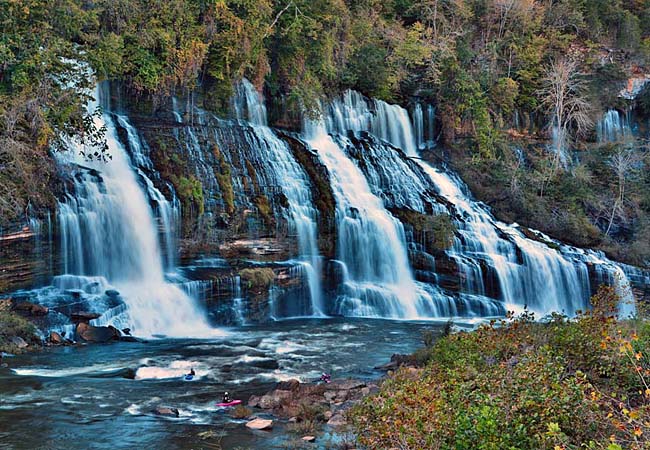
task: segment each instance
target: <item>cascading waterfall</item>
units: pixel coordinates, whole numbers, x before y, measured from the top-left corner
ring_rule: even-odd
[[[141,141],[135,129],[131,124],[126,116],[122,115],[115,115],[118,124],[126,130],[127,134],[129,150],[133,163],[133,167],[136,171],[139,177],[144,183],[146,187],[149,199],[155,203],[157,214],[161,221],[163,235],[165,247],[165,268],[169,270],[175,267],[176,259],[176,253],[178,234],[178,225],[180,221],[180,203],[176,197],[170,203],[165,197],[147,176],[143,170],[154,170],[153,165],[149,157],[144,151]]]
[[[146,197],[138,181],[139,176],[151,194],[153,185],[143,172],[137,172],[118,138],[115,123],[108,112],[95,119],[98,127],[105,126],[108,148],[112,159],[105,163],[84,160],[80,155],[81,145],[71,141],[69,151],[58,155],[60,162],[78,172],[74,178],[74,190],[59,206],[63,266],[66,273],[87,277],[96,276],[105,277],[119,293],[113,292],[109,296],[120,295],[126,306],[116,311],[109,311],[97,320],[97,324],[111,324],[119,328],[130,328],[133,333],[142,336],[164,335],[173,337],[212,336],[218,334],[208,324],[201,308],[182,289],[165,281],[162,259],[153,214]],[[126,118],[118,118],[124,125],[128,125]],[[92,112],[96,106],[92,104],[88,106]],[[138,151],[132,148],[136,156]]]
[[[618,110],[611,109],[606,112],[601,120],[599,120],[596,126],[597,136],[598,143],[613,143],[625,140],[633,134],[630,126],[628,117],[625,115],[621,115]]]
[[[629,284],[623,272],[612,263],[604,263],[602,258],[594,252],[584,252],[572,259],[543,243],[526,238],[519,230],[517,224],[509,225],[496,221],[485,207],[469,198],[462,183],[455,177],[431,166],[419,158],[417,142],[424,127],[422,109],[416,107],[414,116],[418,123],[414,126],[417,131],[414,135],[410,119],[403,108],[380,101],[367,102],[364,97],[355,92],[347,92],[341,101],[333,102],[326,121],[338,133],[368,131],[400,148],[417,163],[430,178],[439,193],[453,204],[461,220],[457,220],[458,236],[448,254],[456,260],[466,282],[463,288],[471,294],[484,295],[486,290],[483,281],[486,277],[477,261],[485,261],[498,279],[500,299],[510,308],[518,310],[525,306],[536,312],[563,311],[570,315],[588,306],[588,300],[591,294],[587,263],[598,265],[608,272],[615,271],[622,280],[621,285]],[[556,245],[550,238],[542,237],[547,242]],[[413,209],[419,210],[416,204]]]
[[[381,200],[373,194],[362,172],[347,156],[338,142],[328,134],[324,123],[307,120],[305,124],[305,136],[310,146],[317,150],[321,160],[330,173],[337,205],[336,215],[338,230],[338,254],[342,264],[343,284],[337,302],[337,312],[349,315],[415,319],[424,316],[423,312],[426,306],[431,303],[431,297],[416,286],[410,270],[402,224],[385,209]],[[350,118],[356,121],[365,121],[368,116]]]
[[[288,221],[294,228],[298,238],[300,257],[300,262],[307,276],[311,300],[311,311],[305,311],[305,315],[324,316],[326,312],[322,297],[321,276],[321,262],[317,242],[317,212],[313,205],[308,177],[296,161],[285,143],[276,136],[267,125],[267,119],[266,108],[262,97],[248,80],[244,79],[236,86],[236,94],[232,100],[232,107],[238,120],[247,120],[252,127],[259,140],[257,147],[262,151],[270,169],[274,172],[275,178],[281,181],[281,188],[287,200],[290,217]]]

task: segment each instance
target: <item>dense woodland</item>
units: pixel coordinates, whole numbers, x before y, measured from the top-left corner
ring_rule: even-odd
[[[82,68],[87,62],[100,80],[117,81],[132,100],[155,108],[172,94],[192,100],[207,110],[224,113],[235,81],[245,76],[266,94],[276,126],[295,127],[299,113],[318,114],[318,100],[350,88],[370,96],[409,106],[415,101],[436,104],[440,133],[438,153],[467,179],[476,196],[492,205],[499,218],[531,226],[578,245],[602,248],[614,257],[639,265],[650,264],[650,178],[644,168],[644,142],[627,142],[599,147],[594,145],[594,123],[608,107],[629,107],[617,95],[627,79],[650,63],[650,0],[358,0],[193,0],[189,1],[97,0],[0,0],[0,222],[6,223],[53,206],[52,186],[56,179],[50,152],[62,149],[65,135],[89,142],[88,158],[105,158],[101,130],[96,130],[84,105],[92,79]],[[649,91],[634,101],[635,111],[642,116],[650,112]],[[572,162],[561,161],[559,155],[567,147],[578,151]],[[553,126],[560,131],[558,140],[549,144]]]

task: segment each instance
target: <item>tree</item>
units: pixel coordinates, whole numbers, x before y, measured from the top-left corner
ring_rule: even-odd
[[[642,169],[646,156],[644,152],[640,151],[632,145],[620,145],[614,154],[609,159],[607,163],[614,173],[617,179],[618,191],[616,198],[613,204],[608,226],[604,234],[609,235],[616,215],[622,208],[625,202],[626,192],[626,182],[631,179],[637,176]]]
[[[567,162],[565,150],[573,136],[584,134],[592,124],[589,112],[591,107],[584,95],[584,82],[580,77],[575,60],[559,59],[553,61],[546,69],[546,73],[542,80],[542,87],[539,92],[543,107],[550,116],[548,126],[553,136],[553,142],[552,146],[553,158],[549,174],[542,183],[541,195],[543,196],[545,183],[552,178],[561,165],[566,166]]]

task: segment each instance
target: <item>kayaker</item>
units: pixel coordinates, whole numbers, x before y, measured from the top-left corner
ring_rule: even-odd
[[[222,403],[226,404],[232,402],[232,400],[230,396],[229,392],[225,391],[222,398]]]
[[[192,367],[188,375],[193,377],[194,376],[196,375],[194,370]]]
[[[330,375],[326,373],[322,373],[321,378],[320,376],[320,381],[324,382],[325,383],[330,383],[331,381],[331,375]]]

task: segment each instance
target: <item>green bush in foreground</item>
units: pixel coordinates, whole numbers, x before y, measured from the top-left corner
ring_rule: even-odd
[[[11,353],[19,353],[22,351],[14,345],[11,340],[14,337],[21,337],[28,343],[39,341],[36,335],[36,327],[29,321],[16,313],[9,311],[0,310],[0,351]]]
[[[407,370],[398,371],[383,384],[379,393],[369,398],[350,413],[361,445],[367,448],[432,449],[478,449],[491,450],[514,449],[649,449],[650,443],[650,324],[640,320],[620,322],[616,319],[613,306],[617,299],[612,288],[602,288],[593,299],[594,309],[572,321],[555,314],[548,323],[537,323],[527,314],[512,320],[486,325],[473,332],[450,335],[418,354],[421,361],[425,354],[428,361],[424,369],[416,375]]]

